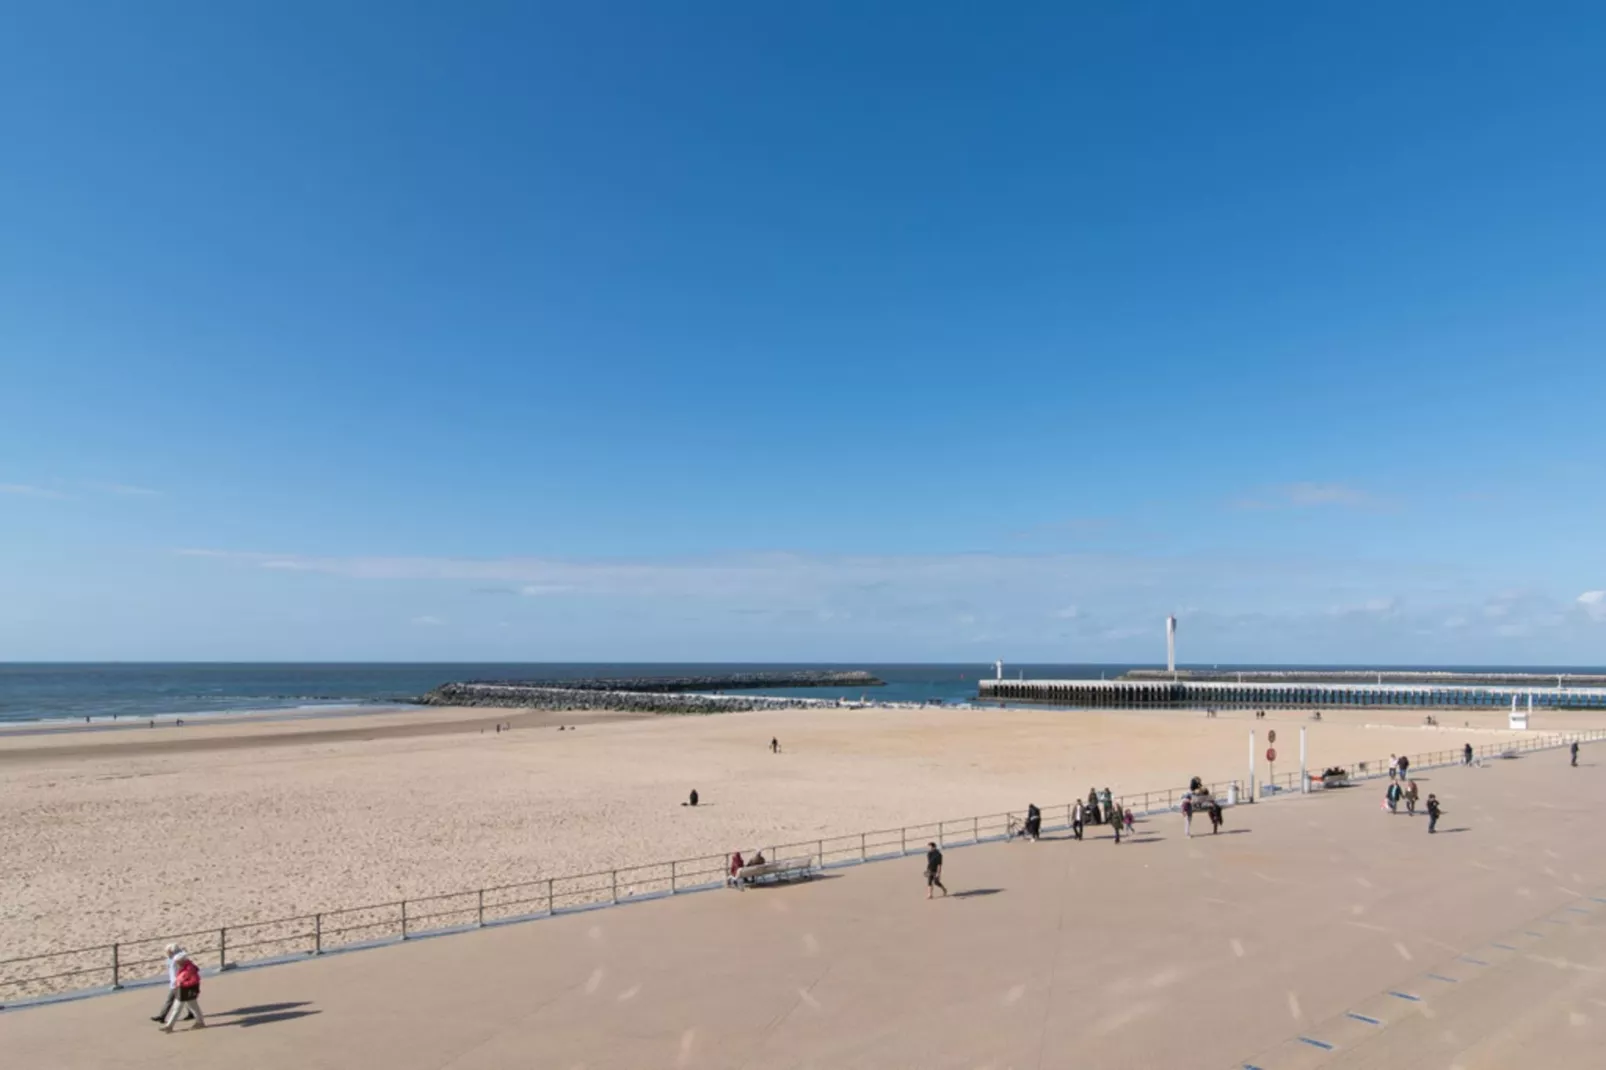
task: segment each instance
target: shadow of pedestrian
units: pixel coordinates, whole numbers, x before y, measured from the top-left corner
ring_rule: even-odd
[[[1470,827],[1464,826],[1437,830],[1437,834],[1443,834],[1458,833],[1470,831]]]
[[[951,898],[960,899],[964,899],[994,895],[1000,893],[1003,889],[995,888],[978,888],[952,893]]]
[[[307,1002],[303,1001],[242,1008],[222,1014],[216,1017],[232,1017],[232,1020],[216,1022],[218,1027],[252,1027],[278,1023],[313,1016],[323,1012],[316,1010],[295,1009],[309,1006]]]
[[[261,1015],[298,1008],[310,1005],[307,1001],[272,1003],[238,1008],[218,1013],[220,1017]]]

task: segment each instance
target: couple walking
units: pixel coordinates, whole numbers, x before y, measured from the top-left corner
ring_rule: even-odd
[[[161,1024],[161,1031],[171,1033],[176,1023],[185,1011],[194,1022],[192,1029],[205,1029],[206,1023],[198,1002],[200,987],[200,969],[185,950],[175,943],[169,943],[164,950],[168,968],[169,987],[166,1001],[158,1015],[151,1019]]]

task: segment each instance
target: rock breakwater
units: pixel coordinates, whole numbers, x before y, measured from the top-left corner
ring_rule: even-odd
[[[882,686],[883,682],[864,671],[799,670],[801,671],[736,673],[722,675],[555,681],[470,681],[444,684],[418,699],[424,705],[560,710],[610,710],[651,713],[701,713],[734,712],[805,705],[836,705],[835,700],[804,699],[770,696],[712,694],[708,692],[738,689],[848,686],[853,687]]]

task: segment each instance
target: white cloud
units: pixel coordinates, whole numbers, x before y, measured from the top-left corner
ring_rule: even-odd
[[[1606,590],[1590,590],[1579,595],[1576,601],[1593,620],[1600,621],[1606,621]]]
[[[1264,510],[1334,506],[1349,508],[1375,508],[1383,504],[1378,498],[1360,489],[1337,483],[1297,482],[1267,488],[1248,497],[1238,499],[1231,503],[1234,508],[1246,510]]]
[[[118,483],[94,483],[88,485],[93,489],[105,493],[128,497],[146,497],[159,496],[161,492],[153,489],[137,485]]]
[[[62,500],[70,498],[70,496],[62,492],[48,488],[28,484],[0,483],[0,494],[4,494]]]

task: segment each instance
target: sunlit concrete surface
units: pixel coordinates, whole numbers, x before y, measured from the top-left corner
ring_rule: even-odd
[[[1440,834],[1429,836],[1425,818],[1381,813],[1382,783],[1233,809],[1219,837],[1201,819],[1187,840],[1179,816],[1140,822],[1137,840],[1116,846],[1101,829],[1082,842],[1006,843],[950,850],[945,878],[953,896],[927,902],[918,857],[839,870],[809,884],[744,892],[712,892],[206,978],[201,1001],[215,1027],[163,1036],[149,1021],[161,994],[149,989],[0,1014],[0,1050],[7,1065],[38,1067],[388,1067],[394,1070],[693,1067],[1264,1067],[1504,1067],[1537,1060],[1550,1067],[1597,1066],[1606,1020],[1606,746],[1590,747],[1574,770],[1561,750],[1470,769],[1432,770],[1418,780],[1446,806]]]

